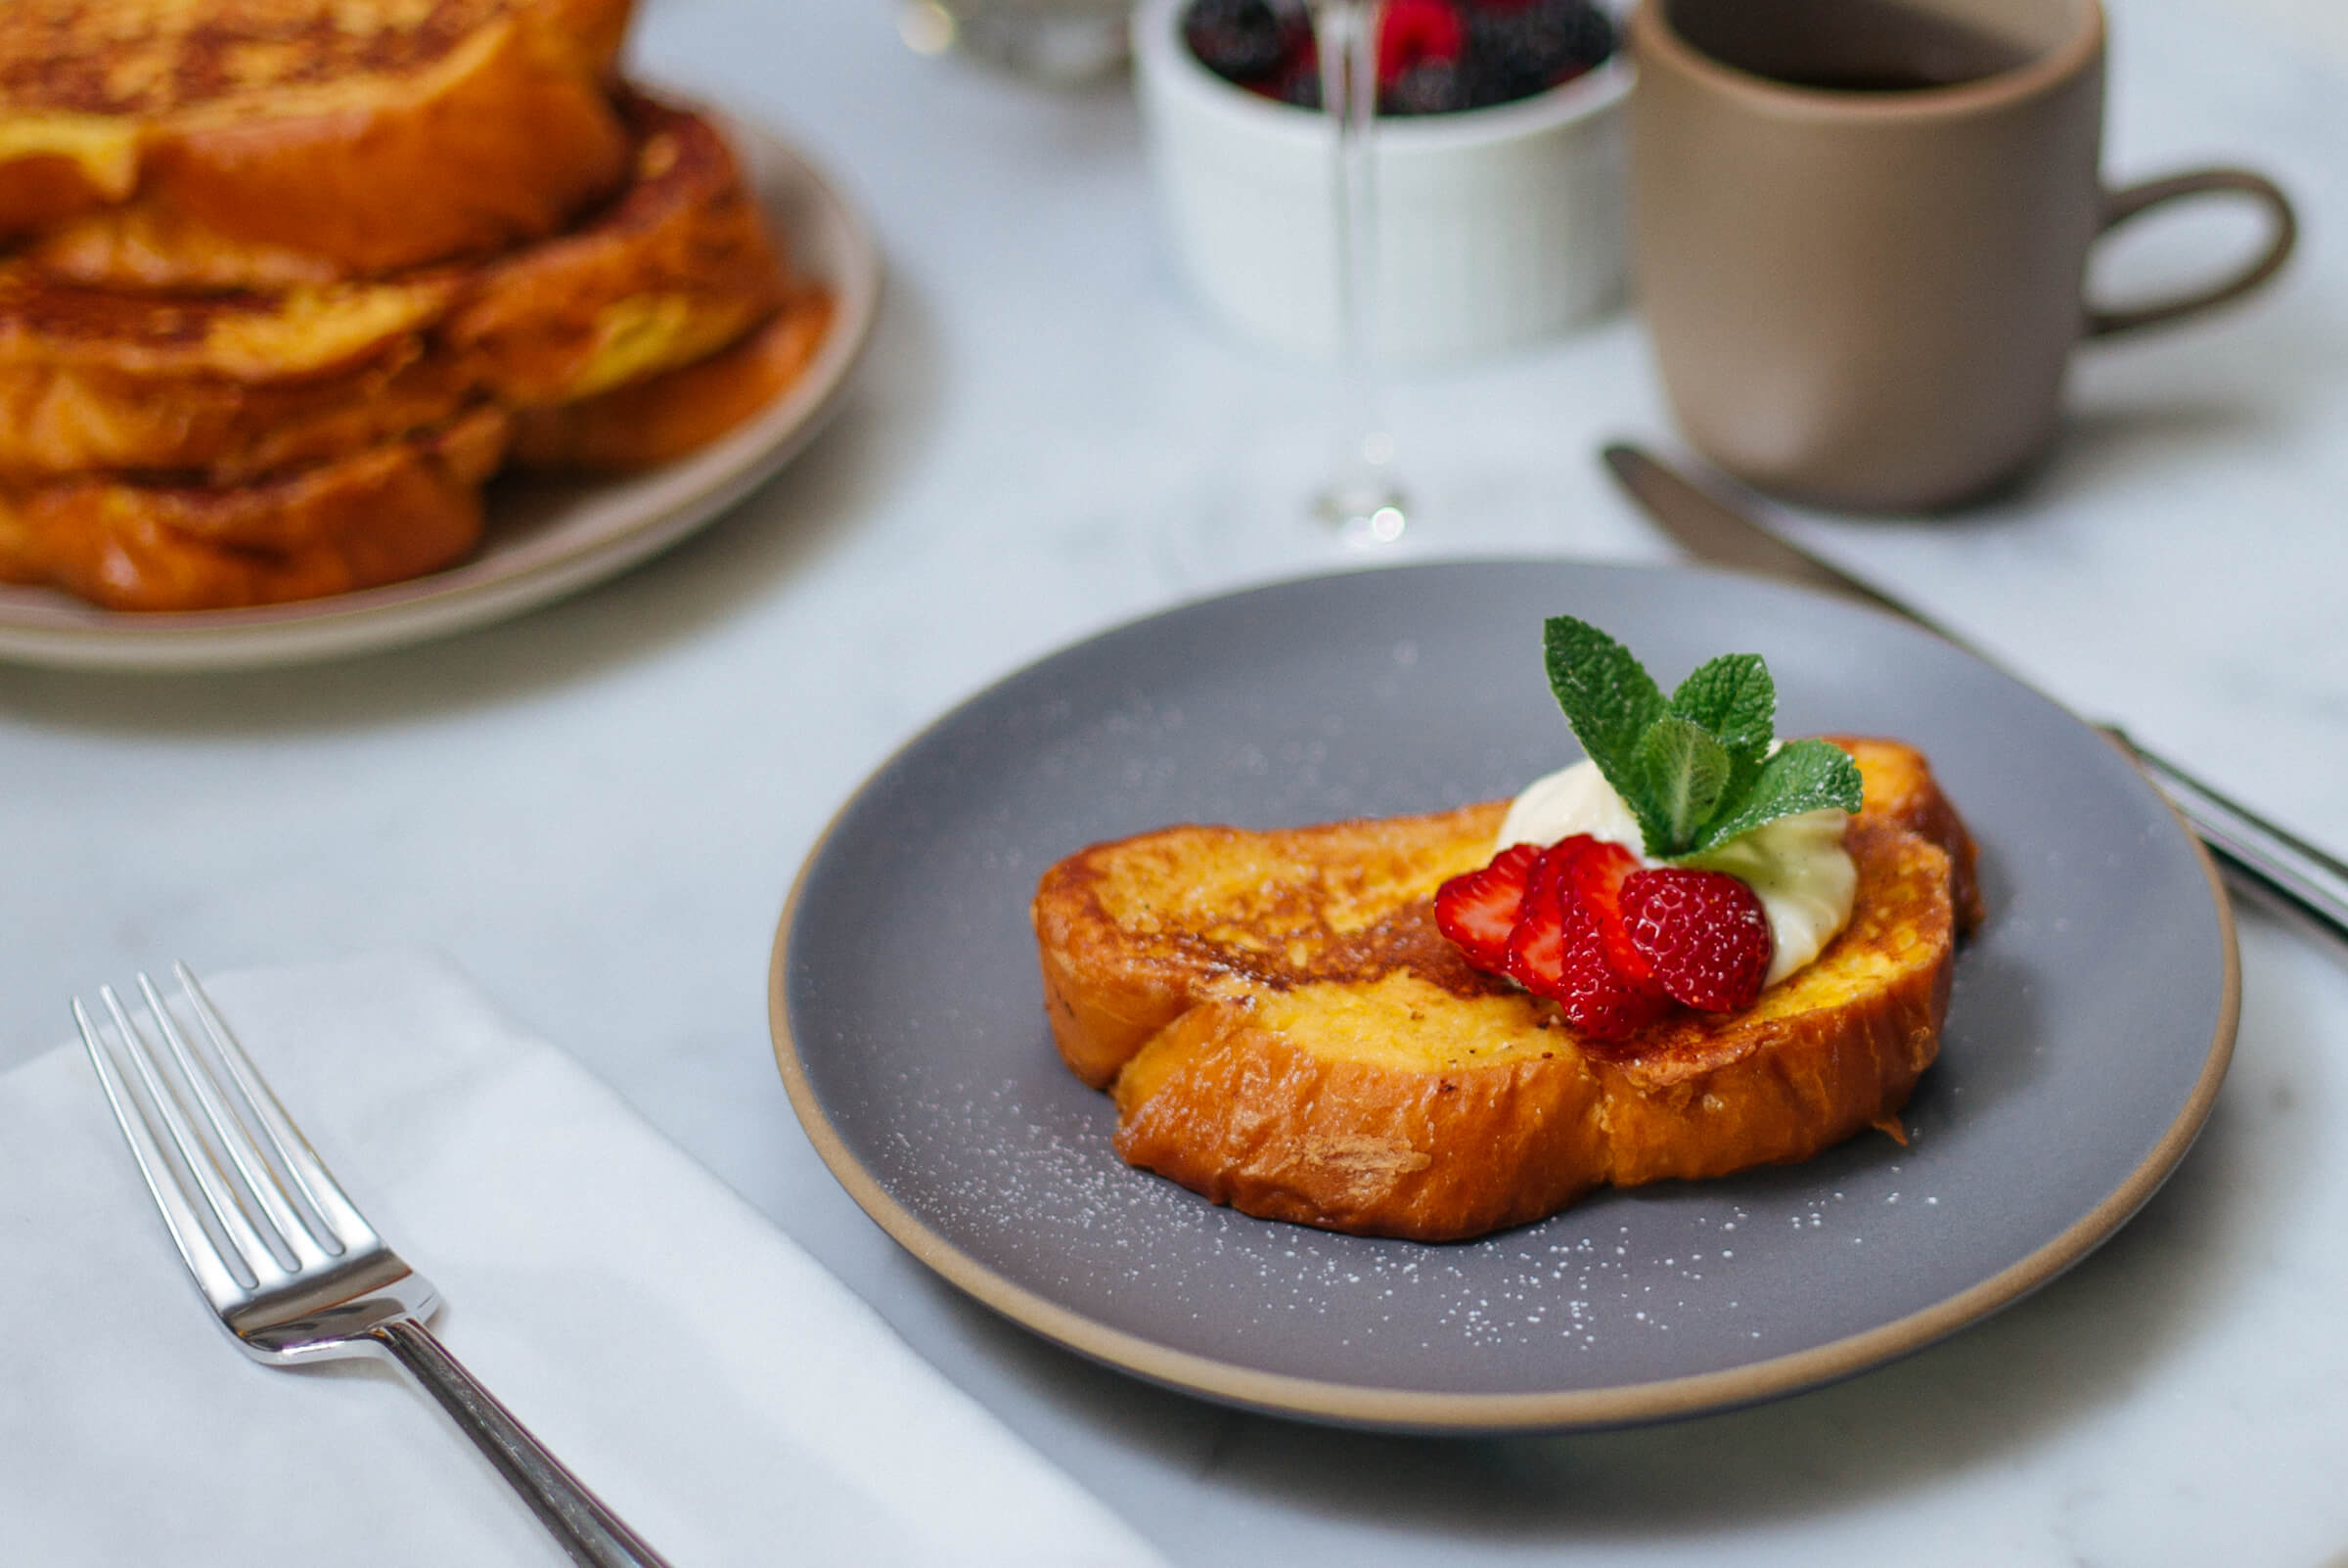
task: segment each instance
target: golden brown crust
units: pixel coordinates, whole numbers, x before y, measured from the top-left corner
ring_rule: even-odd
[[[0,265],[0,372],[60,369],[99,371],[149,381],[147,395],[169,396],[180,380],[212,379],[243,383],[300,381],[366,362],[415,338],[446,315],[463,293],[463,277],[447,271],[422,273],[395,282],[305,288],[281,294],[228,294],[186,298],[84,289],[56,283],[20,264]]]
[[[1921,753],[1900,742],[1847,736],[1825,737],[1851,754],[1860,769],[1869,816],[1896,824],[1944,847],[1952,861],[1952,892],[1960,934],[1970,933],[1984,918],[1985,910],[1977,883],[1977,848],[1957,812],[1940,787]]]
[[[0,17],[0,233],[61,227],[43,246],[48,262],[85,281],[153,287],[249,285],[286,279],[227,276],[239,246],[253,246],[264,274],[272,252],[298,252],[354,277],[491,250],[550,233],[621,178],[628,140],[603,90],[628,16],[629,0],[13,0]],[[197,275],[174,274],[175,257],[194,259]],[[153,243],[158,234],[178,237],[177,249]]]
[[[1151,1043],[1116,1079],[1117,1151],[1127,1160],[1250,1214],[1361,1232],[1445,1240],[1539,1218],[1578,1198],[1603,1179],[1603,1080],[1537,1009],[1514,998],[1459,999],[1403,975],[1364,986],[1327,983],[1262,998],[1240,997],[1192,1008]],[[1384,1013],[1383,1023],[1473,1034],[1498,1044],[1499,1061],[1418,1067],[1313,1049],[1362,1012]]]
[[[801,378],[819,350],[835,312],[833,296],[819,287],[794,288],[777,314],[735,345],[705,360],[571,403],[522,411],[517,418],[514,462],[537,470],[624,472],[658,467],[708,444],[755,416]]]
[[[0,13],[0,113],[21,117],[65,113],[113,120],[156,121],[190,113],[268,114],[291,93],[342,94],[393,86],[441,67],[466,41],[518,9],[512,0],[373,0],[372,4],[327,7],[310,0],[21,0]]]
[[[217,378],[189,378],[173,381],[167,396],[158,396],[153,382],[97,369],[31,367],[0,370],[0,481],[36,485],[95,470],[185,473],[213,485],[229,485],[329,460],[447,423],[476,397],[473,377],[449,356],[424,356],[417,345],[401,344],[360,365],[312,381],[252,384]]]
[[[1218,827],[1179,827],[1090,847],[1056,864],[1043,876],[1033,908],[1048,1013],[1062,1059],[1088,1084],[1103,1088],[1143,1044],[1225,979],[1292,985],[1330,974],[1351,979],[1376,961],[1344,956],[1372,952],[1401,925],[1422,934],[1413,946],[1424,964],[1443,964],[1456,983],[1485,988],[1445,941],[1425,942],[1426,923],[1405,915],[1448,878],[1486,861],[1506,804],[1489,803],[1427,817],[1371,820],[1262,833]]]
[[[773,311],[783,295],[783,265],[732,153],[715,126],[702,116],[631,94],[625,102],[638,144],[634,177],[621,198],[576,231],[523,249],[486,266],[439,333],[450,351],[480,366],[485,388],[512,407],[563,404],[704,358],[732,343]]]
[[[767,313],[782,287],[779,265],[721,137],[700,116],[632,97],[629,112],[643,138],[639,177],[621,200],[576,232],[476,269],[442,268],[384,283],[304,288],[271,295],[156,296],[56,284],[22,266],[0,269],[0,479],[22,483],[100,470],[177,473],[220,486],[325,460],[442,424],[483,396],[521,406],[568,401],[705,357]],[[626,420],[667,403],[658,425],[600,432],[592,416],[577,440],[587,451],[681,451],[692,436],[725,429],[782,359],[772,351],[700,378],[683,390],[708,405],[690,408],[651,390],[613,414]],[[800,312],[781,348],[800,348],[808,314]]]
[[[509,421],[503,411],[482,407],[435,432],[387,444],[267,482],[222,489],[84,478],[0,496],[0,577],[57,585],[111,609],[142,611],[221,608],[319,597],[398,581],[451,564],[473,550],[482,525],[479,486],[502,460]]]
[[[1626,1185],[1802,1159],[1897,1111],[1934,1053],[1947,1003],[1957,929],[1953,866],[1971,846],[1919,753],[1894,741],[1850,740],[1871,792],[1847,838],[1861,879],[1853,920],[1816,962],[1729,1018],[1683,1012],[1618,1046],[1582,1042],[1549,1004],[1469,968],[1433,927],[1426,901],[1444,878],[1487,859],[1503,803],[1436,815],[1264,833],[1182,827],[1082,851],[1046,873],[1034,906],[1048,1012],[1061,1055],[1085,1082],[1114,1086],[1123,1156],[1249,1213],[1363,1232],[1447,1240],[1546,1215],[1601,1183]]]

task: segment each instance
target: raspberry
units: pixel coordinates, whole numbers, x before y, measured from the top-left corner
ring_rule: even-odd
[[[1435,894],[1434,911],[1437,926],[1478,967],[1497,974],[1507,974],[1510,939],[1524,903],[1529,877],[1542,852],[1539,846],[1527,843],[1505,848],[1485,868],[1448,879]]]
[[[1625,878],[1620,887],[1621,909],[1630,943],[1650,967],[1656,983],[1673,999],[1702,1011],[1733,1011],[1749,1007],[1759,996],[1773,958],[1775,944],[1760,899],[1744,881],[1725,873],[1669,867],[1637,872]]]
[[[1379,21],[1377,68],[1378,90],[1389,90],[1408,72],[1426,63],[1455,63],[1462,53],[1466,30],[1460,12],[1447,0],[1388,0]]]
[[[1617,890],[1638,866],[1636,858],[1617,844],[1576,834],[1546,850],[1532,872],[1523,908],[1509,945],[1509,972],[1529,990],[1557,1001],[1567,1020],[1590,1039],[1621,1040],[1658,1017],[1666,1002],[1622,935],[1615,908]]]

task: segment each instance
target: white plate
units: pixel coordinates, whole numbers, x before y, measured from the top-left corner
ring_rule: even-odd
[[[835,317],[811,365],[771,406],[716,443],[657,470],[624,479],[499,481],[481,550],[459,566],[396,584],[324,599],[242,609],[137,615],[101,609],[56,590],[0,585],[0,658],[62,667],[159,671],[221,670],[305,662],[412,644],[519,613],[616,574],[701,527],[781,468],[814,436],[832,413],[869,333],[881,291],[880,254],[863,221],[806,159],[779,139],[735,119],[727,126],[771,223],[787,238],[794,269],[827,285],[835,294]]]

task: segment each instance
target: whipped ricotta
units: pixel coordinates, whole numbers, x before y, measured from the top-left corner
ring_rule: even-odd
[[[1810,963],[1848,922],[1855,901],[1857,871],[1843,843],[1847,813],[1829,808],[1778,819],[1682,864],[1735,874],[1751,885],[1762,905],[1773,936],[1773,960],[1764,984],[1773,985]],[[1517,843],[1547,845],[1582,832],[1622,845],[1648,867],[1664,864],[1646,856],[1637,819],[1593,763],[1585,760],[1536,781],[1514,799],[1497,837],[1494,853]]]

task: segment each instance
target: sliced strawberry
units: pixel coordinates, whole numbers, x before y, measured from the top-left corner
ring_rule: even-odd
[[[1638,872],[1625,878],[1620,887],[1621,908],[1630,942],[1650,966],[1656,982],[1675,1000],[1703,1011],[1734,1011],[1751,1006],[1761,992],[1775,950],[1766,913],[1750,885],[1726,873],[1668,867]]]
[[[1527,843],[1502,850],[1485,868],[1448,879],[1435,894],[1434,911],[1437,926],[1479,968],[1505,976],[1509,971],[1509,943],[1526,895],[1528,879],[1542,852],[1540,846]]]
[[[1591,1040],[1620,1041],[1658,1019],[1670,1006],[1667,998],[1652,980],[1627,974],[1612,961],[1611,945],[1601,918],[1583,906],[1568,917],[1561,990],[1557,997],[1565,1019]]]
[[[1521,915],[1509,946],[1509,973],[1529,990],[1558,1001],[1566,1019],[1584,1034],[1599,1040],[1620,1040],[1658,1016],[1666,1000],[1640,967],[1628,968],[1616,962],[1615,951],[1628,946],[1608,930],[1617,888],[1639,865],[1635,857],[1617,845],[1586,835],[1573,835],[1545,852],[1533,871]]]
[[[1630,941],[1622,916],[1621,889],[1627,878],[1642,868],[1637,856],[1616,842],[1590,837],[1565,869],[1574,892],[1598,919],[1610,963],[1626,977],[1642,982],[1651,978],[1650,966]]]
[[[1569,911],[1579,907],[1569,892],[1567,867],[1581,852],[1581,846],[1596,841],[1577,834],[1542,850],[1529,877],[1521,911],[1507,944],[1505,973],[1537,994],[1556,997],[1562,983],[1565,931]]]

